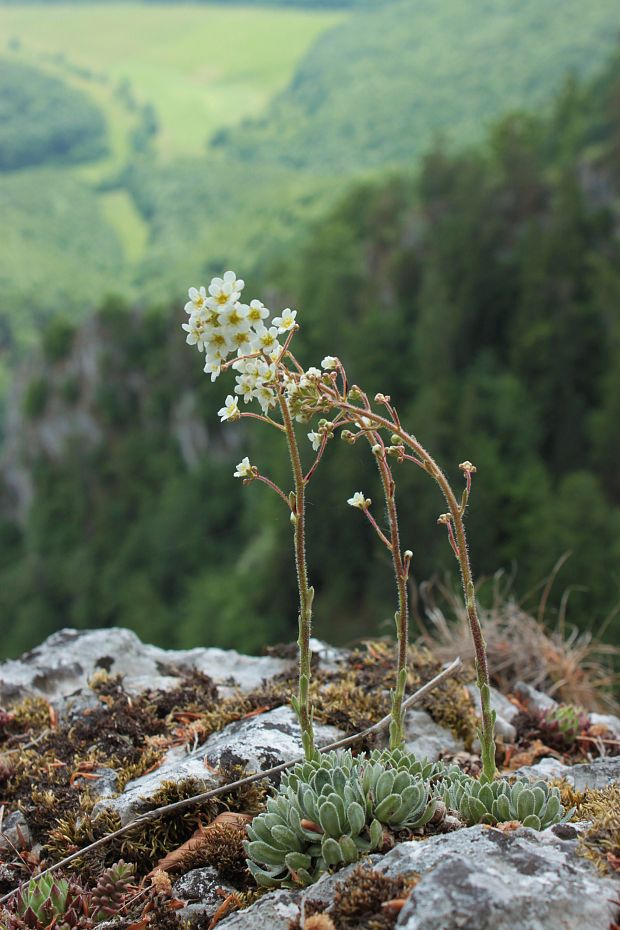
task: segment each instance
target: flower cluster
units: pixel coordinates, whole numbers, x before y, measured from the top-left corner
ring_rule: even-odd
[[[260,300],[252,299],[248,305],[240,300],[245,285],[243,279],[238,279],[233,271],[227,271],[223,277],[214,277],[208,287],[190,288],[185,310],[190,319],[181,326],[187,334],[186,342],[205,354],[205,370],[214,382],[231,356],[237,355],[231,366],[237,372],[235,391],[247,403],[256,399],[265,414],[277,401],[275,389],[276,369],[282,350],[278,337],[294,328],[296,324],[296,311],[287,309],[267,325],[270,312]],[[238,419],[238,400],[230,394],[220,413],[222,420]]]

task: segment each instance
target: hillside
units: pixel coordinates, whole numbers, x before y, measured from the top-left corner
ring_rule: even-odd
[[[92,160],[105,152],[105,123],[99,110],[86,95],[67,87],[60,81],[44,75],[38,70],[13,61],[0,61],[0,124],[2,128],[0,139],[0,172],[46,163]]]
[[[41,291],[31,283],[30,270],[51,237],[64,244],[67,261],[57,261],[45,296],[55,294],[64,308],[81,314],[111,288],[146,302],[174,297],[196,276],[230,263],[261,269],[302,241],[305,229],[338,199],[352,180],[394,166],[414,167],[439,132],[449,146],[470,144],[481,138],[489,122],[508,108],[546,104],[571,71],[586,76],[602,65],[620,27],[620,7],[612,0],[593,0],[588,5],[552,0],[480,0],[464,6],[459,0],[397,0],[336,10],[227,5],[143,4],[1,5],[0,32],[7,37],[7,57],[36,67],[89,95],[107,122],[109,156],[67,170],[81,203],[97,198],[97,221],[120,254],[111,277],[85,305],[78,287],[74,294],[71,224],[56,213],[56,235],[40,208],[24,201],[20,218],[18,183],[11,193],[15,247],[0,269],[5,326],[22,329],[21,316],[12,308],[26,303],[36,317]],[[41,215],[40,234],[28,226]]]
[[[479,467],[468,518],[473,564],[478,575],[514,570],[517,595],[531,593],[565,553],[573,553],[559,573],[547,609],[565,611],[581,628],[600,627],[620,600],[620,486],[618,478],[620,311],[620,110],[620,60],[617,55],[604,74],[589,84],[572,84],[561,93],[548,116],[511,115],[494,126],[482,148],[457,155],[437,146],[424,161],[418,179],[407,173],[357,186],[312,229],[304,247],[248,281],[248,289],[273,305],[300,308],[303,362],[313,365],[328,352],[343,356],[352,378],[370,391],[389,391],[406,422],[452,474],[466,457]],[[20,378],[10,408],[2,471],[4,488],[0,542],[0,616],[5,632],[2,649],[15,653],[62,625],[91,626],[127,625],[169,646],[200,643],[208,615],[210,642],[250,649],[292,635],[294,589],[288,521],[264,488],[240,488],[231,473],[246,453],[275,479],[287,483],[283,453],[260,432],[219,425],[216,413],[228,385],[210,383],[180,337],[181,310],[138,312],[118,303],[105,305],[85,327],[55,324],[44,338],[44,355]],[[317,589],[316,632],[343,641],[361,632],[391,631],[392,571],[345,503],[355,488],[378,498],[373,463],[335,442],[310,489],[310,570]],[[413,548],[416,583],[454,565],[437,517],[442,502],[423,479],[398,472],[404,543]]]
[[[620,28],[620,11],[608,0],[597,0],[586,8],[572,0],[572,12],[554,2],[526,2],[516,6],[509,0],[463,6],[459,1],[441,4],[397,0],[377,7],[364,8],[320,37],[302,61],[291,83],[258,118],[214,134],[206,159],[185,160],[160,167],[134,158],[122,179],[151,230],[148,252],[136,273],[147,299],[176,293],[199,269],[214,270],[226,263],[261,267],[301,240],[305,227],[324,212],[352,179],[389,166],[414,166],[439,132],[449,145],[460,145],[480,139],[488,122],[509,108],[546,103],[570,72],[589,74],[601,66]],[[198,230],[187,225],[186,218],[191,211],[201,216]],[[576,38],[573,21],[580,16],[580,31]]]

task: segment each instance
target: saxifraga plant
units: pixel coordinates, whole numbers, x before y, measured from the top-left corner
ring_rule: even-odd
[[[303,369],[291,351],[291,341],[298,326],[295,311],[287,310],[266,325],[270,312],[258,299],[244,305],[240,300],[244,284],[231,270],[221,278],[213,278],[208,290],[191,288],[185,308],[190,317],[184,327],[188,342],[206,353],[205,371],[215,380],[229,366],[237,372],[235,394],[228,395],[219,413],[222,421],[252,416],[286,433],[296,489],[288,495],[244,457],[234,473],[246,483],[259,479],[276,491],[289,508],[293,531],[299,591],[299,692],[292,702],[300,721],[306,759],[312,758],[315,751],[309,698],[311,617],[314,592],[308,584],[305,543],[305,489],[319,463],[328,442],[340,428],[342,438],[354,444],[361,436],[369,441],[378,466],[386,501],[390,537],[384,534],[369,511],[371,502],[359,491],[348,502],[364,512],[392,555],[398,591],[396,688],[392,696],[391,749],[402,745],[404,728],[402,708],[407,676],[408,611],[407,587],[412,551],[401,552],[395,498],[395,481],[387,458],[415,463],[437,482],[449,509],[438,518],[444,524],[460,570],[469,625],[475,649],[477,678],[481,705],[480,738],[484,780],[492,781],[496,774],[494,728],[496,715],[491,706],[490,685],[486,649],[478,615],[464,522],[475,467],[468,460],[459,465],[465,476],[465,487],[458,497],[443,471],[417,439],[403,428],[389,397],[379,393],[374,397],[382,412],[374,410],[367,395],[356,385],[350,386],[340,359],[326,355],[319,368]],[[315,417],[321,417],[308,437],[317,456],[307,472],[303,471],[293,420],[308,423]],[[239,411],[239,397],[246,403],[258,401],[262,414]],[[269,415],[272,409],[280,410],[280,422]],[[278,336],[285,336],[281,346]]]
[[[189,300],[184,307],[190,319],[182,325],[187,334],[186,341],[205,354],[205,370],[214,382],[225,369],[232,368],[236,373],[235,394],[229,394],[219,413],[222,422],[253,418],[274,427],[286,436],[292,469],[294,488],[288,495],[245,457],[238,465],[234,474],[246,484],[256,480],[263,482],[278,494],[290,511],[299,594],[298,636],[299,654],[298,694],[290,699],[300,723],[304,752],[307,760],[315,756],[312,714],[309,697],[311,666],[310,642],[314,589],[309,584],[306,557],[305,522],[305,500],[306,488],[322,454],[322,447],[308,471],[304,471],[290,407],[288,387],[301,368],[290,351],[290,343],[297,329],[296,312],[287,309],[269,322],[270,312],[258,299],[245,304],[240,300],[245,282],[228,270],[223,278],[213,277],[208,289],[189,288]],[[256,400],[262,413],[239,411],[239,398],[247,404]],[[270,415],[270,411],[279,411],[279,421]]]
[[[356,384],[349,388],[346,374],[338,359],[329,356],[329,366],[323,376],[314,382],[314,396],[298,393],[291,402],[291,409],[298,418],[309,420],[318,413],[335,412],[336,418],[333,424],[321,419],[319,426],[327,437],[333,435],[333,426],[353,425],[356,430],[344,429],[340,437],[353,444],[361,437],[371,438],[373,452],[379,463],[387,463],[387,455],[399,462],[411,462],[429,474],[437,483],[448,506],[448,511],[440,516],[438,522],[446,526],[450,543],[459,565],[469,625],[474,645],[477,678],[481,707],[481,723],[479,734],[484,779],[491,782],[496,774],[494,730],[496,715],[491,706],[491,693],[486,648],[477,610],[474,582],[468,551],[464,519],[471,490],[472,476],[477,470],[471,462],[465,461],[459,466],[465,477],[465,486],[459,498],[440,467],[416,438],[402,427],[398,414],[388,395],[377,394],[374,401],[383,407],[382,414],[374,411],[367,396]],[[356,492],[348,503],[364,511],[375,526],[375,522],[368,512],[371,503],[362,492]],[[394,484],[384,484],[389,521],[394,520],[393,496]],[[408,574],[411,555],[409,549],[403,560],[402,572]],[[382,432],[390,434],[389,446],[380,437]],[[403,646],[406,630],[401,628],[399,646]],[[394,734],[402,721],[394,720]],[[397,580],[400,571],[395,561]],[[407,612],[401,611],[401,623]]]
[[[249,839],[246,843],[248,866],[257,883],[264,887],[293,887],[311,884],[330,868],[354,863],[364,855],[381,847],[384,841],[384,830],[421,829],[434,817],[439,803],[431,796],[430,782],[422,777],[423,772],[428,774],[426,765],[392,767],[377,754],[368,759],[353,757],[349,751],[335,751],[296,766],[284,776],[278,794],[267,801],[267,812],[257,816],[247,830]]]
[[[321,459],[327,442],[337,429],[357,422],[346,410],[337,412],[332,422],[321,418],[316,429],[307,434],[316,456],[310,468],[304,472],[293,420],[305,422],[317,411],[331,412],[334,406],[332,398],[321,394],[323,389],[332,389],[339,373],[343,382],[339,395],[347,397],[346,376],[337,358],[325,356],[321,369],[311,367],[305,372],[291,351],[291,342],[297,328],[296,312],[288,309],[269,323],[270,311],[257,299],[245,305],[240,299],[245,283],[228,270],[222,278],[213,278],[208,288],[190,288],[185,309],[190,318],[183,326],[187,343],[205,353],[204,371],[215,381],[228,367],[236,371],[236,386],[219,412],[222,423],[247,417],[260,420],[284,433],[287,439],[295,490],[287,494],[245,457],[233,473],[246,484],[258,480],[273,488],[289,509],[293,532],[299,595],[299,672],[298,693],[290,700],[300,721],[305,757],[311,760],[315,752],[309,689],[311,666],[310,640],[314,589],[309,585],[306,560],[305,523],[305,490]],[[392,555],[398,591],[398,608],[395,615],[397,632],[397,666],[396,685],[392,698],[392,719],[390,729],[390,748],[396,748],[404,743],[404,717],[402,709],[407,677],[408,616],[407,589],[411,551],[401,552],[395,497],[395,484],[379,429],[367,430],[373,451],[380,450],[376,458],[386,498],[390,531],[389,540],[368,513],[369,518]],[[247,404],[256,400],[262,413],[239,410],[240,398]],[[279,410],[279,421],[272,413]]]
[[[502,822],[517,821],[524,826],[540,831],[554,824],[568,822],[574,813],[574,808],[566,813],[561,801],[558,787],[551,787],[544,781],[530,782],[522,777],[511,784],[505,780],[496,780],[492,782],[479,781],[467,775],[455,766],[446,771],[445,776],[437,787],[437,792],[448,808],[456,812],[466,825],[482,824],[495,825]]]

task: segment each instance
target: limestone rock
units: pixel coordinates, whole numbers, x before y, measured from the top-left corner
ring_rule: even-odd
[[[8,852],[13,853],[17,850],[20,851],[30,847],[32,840],[29,826],[23,814],[19,811],[15,811],[5,816],[0,823],[1,828],[0,837],[0,852]]]
[[[174,893],[177,898],[188,902],[186,906],[176,912],[178,918],[182,921],[187,921],[190,927],[200,924],[205,925],[211,920],[227,896],[235,890],[232,886],[222,881],[216,869],[208,866],[203,868],[194,869],[188,872],[175,882],[173,887]]]
[[[520,768],[511,774],[515,776],[522,776],[549,781],[557,779],[566,779],[577,791],[582,791],[588,788],[593,790],[603,788],[612,783],[620,783],[620,757],[610,757],[596,760],[590,763],[583,763],[571,766],[565,765],[553,758],[544,758],[534,765]]]
[[[246,765],[249,771],[261,771],[294,759],[303,755],[300,726],[292,710],[288,707],[279,707],[258,716],[235,722],[209,737],[202,750],[209,764],[214,767],[234,765]],[[332,726],[315,724],[314,730],[317,745],[322,746],[338,740],[343,736],[342,731]]]
[[[149,800],[161,789],[164,782],[181,783],[189,779],[196,783],[197,792],[207,791],[218,786],[221,782],[205,765],[204,752],[188,753],[182,749],[172,749],[167,754],[162,765],[157,769],[127,783],[122,794],[116,797],[106,797],[98,801],[93,810],[94,816],[106,809],[118,812],[123,826],[137,818],[144,808],[144,802]]]
[[[618,893],[618,882],[600,876],[591,863],[576,854],[576,839],[561,839],[551,832],[537,833],[523,828],[509,835],[480,825],[420,843],[406,843],[396,847],[379,864],[380,870],[392,876],[415,872],[422,876],[401,913],[397,925],[402,930],[447,930],[578,930],[607,930],[618,909],[612,902]]]
[[[590,724],[594,725],[603,726],[613,734],[614,738],[620,739],[620,717],[610,714],[589,713]]]
[[[506,742],[513,742],[516,738],[516,729],[511,722],[518,712],[517,708],[512,702],[496,689],[491,686],[491,707],[496,713],[495,733],[499,736]],[[479,691],[476,685],[472,683],[466,686],[473,700],[475,711],[479,719],[481,717],[480,700]]]
[[[258,686],[264,680],[290,669],[291,661],[270,657],[249,657],[232,650],[213,648],[197,648],[189,650],[167,650],[143,643],[130,629],[111,628],[102,630],[82,631],[63,629],[52,635],[40,646],[17,659],[0,663],[0,704],[12,703],[28,695],[42,696],[50,700],[62,699],[86,687],[89,679],[99,670],[122,675],[126,689],[136,692],[152,689],[168,689],[177,685],[180,669],[196,669],[210,676],[216,684],[234,686],[246,691]]]
[[[219,930],[289,930],[290,923],[298,916],[300,893],[296,891],[279,890],[270,893],[261,898],[248,909],[234,913],[217,924]]]
[[[456,753],[464,750],[464,743],[455,737],[451,731],[436,723],[426,711],[413,709],[407,712],[405,730],[406,750],[420,757],[426,757],[431,761],[436,761],[443,752]]]
[[[548,695],[523,682],[518,682],[515,686],[515,692],[521,701],[526,704],[530,711],[544,712],[550,710],[552,710],[558,706],[558,702]]]

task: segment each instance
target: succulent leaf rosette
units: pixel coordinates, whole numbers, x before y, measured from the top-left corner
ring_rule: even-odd
[[[530,782],[522,777],[511,783],[504,779],[488,782],[483,779],[479,781],[467,775],[454,766],[446,772],[446,776],[436,790],[448,808],[456,812],[466,825],[484,824],[493,825],[504,822],[517,821],[528,827],[539,831],[555,824],[568,821],[574,813],[574,808],[567,812],[562,805],[558,788],[549,786],[545,781]]]
[[[349,751],[328,753],[316,759],[298,765],[283,777],[278,793],[267,801],[267,812],[256,817],[248,829],[248,840],[245,847],[248,855],[248,866],[258,884],[265,887],[292,887],[311,884],[330,868],[354,863],[363,855],[379,848],[384,842],[384,830],[420,829],[433,818],[437,805],[431,794],[430,784],[420,774],[429,764],[412,762],[412,768],[420,767],[420,771],[408,771],[404,763],[401,768],[389,766],[389,753],[382,761],[381,754],[356,759]]]

